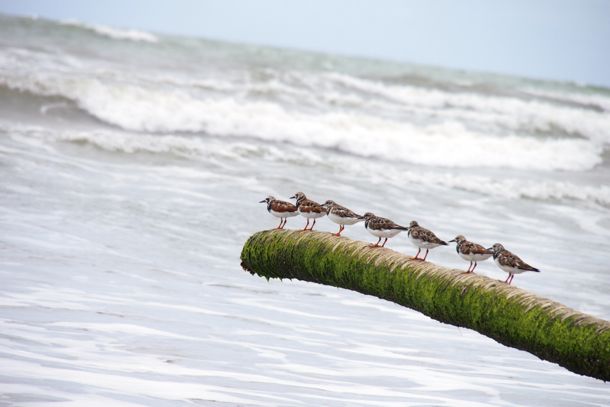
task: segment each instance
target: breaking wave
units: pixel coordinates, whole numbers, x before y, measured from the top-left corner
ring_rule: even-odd
[[[78,28],[90,31],[105,37],[117,40],[125,40],[141,42],[156,43],[159,41],[158,37],[148,32],[131,29],[122,29],[103,25],[93,24],[88,24],[83,22],[72,20],[60,21],[60,24],[65,26]]]
[[[239,101],[231,98],[213,99],[197,99],[185,93],[150,90],[131,85],[111,86],[96,80],[79,81],[64,89],[47,89],[48,94],[61,95],[76,102],[79,107],[100,120],[126,130],[163,133],[184,132],[204,133],[216,136],[245,136],[273,142],[285,142],[301,146],[333,149],[354,155],[442,167],[476,167],[550,170],[586,170],[602,163],[603,146],[581,138],[549,138],[528,136],[483,134],[466,128],[460,121],[446,121],[442,123],[420,125],[368,115],[349,112],[307,113],[289,110],[275,103],[260,101]],[[36,86],[27,91],[41,91]]]
[[[602,148],[586,140],[578,139],[555,139],[514,136],[494,136],[478,134],[467,129],[459,121],[417,127],[412,124],[347,113],[307,114],[288,111],[278,105],[262,102],[239,102],[230,99],[218,100],[195,100],[179,94],[170,95],[145,92],[138,88],[114,89],[96,83],[87,85],[76,99],[80,107],[99,119],[128,130],[155,132],[203,132],[218,136],[247,136],[269,141],[288,142],[303,146],[330,148],[352,154],[427,165],[451,167],[501,167],[544,170],[587,170],[602,162]]]

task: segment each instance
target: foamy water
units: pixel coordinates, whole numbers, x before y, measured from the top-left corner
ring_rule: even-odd
[[[610,92],[599,89],[461,73],[401,65],[120,31],[39,20],[0,17],[0,258],[0,405],[68,405],[167,406],[181,405],[468,406],[605,406],[610,404],[610,387],[601,381],[577,375],[470,331],[439,323],[401,306],[346,290],[295,281],[266,281],[241,271],[238,253],[250,233],[276,225],[258,201],[269,194],[286,198],[301,189],[317,200],[333,199],[361,212],[370,210],[405,224],[414,218],[447,240],[459,233],[487,245],[500,241],[544,272],[517,276],[513,284],[603,318],[610,319],[610,279],[607,272],[610,233],[608,145],[610,141]],[[468,266],[449,248],[432,251],[431,261],[456,268]],[[498,279],[506,276],[490,262],[478,265],[477,272]],[[415,253],[403,235],[388,243],[396,251]],[[345,230],[349,238],[373,241],[360,225]],[[318,222],[320,230],[334,231],[335,225],[324,219]],[[287,227],[303,227],[304,220],[292,217]]]

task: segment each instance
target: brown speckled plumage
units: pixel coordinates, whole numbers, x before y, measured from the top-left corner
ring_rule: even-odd
[[[467,255],[478,254],[482,255],[490,253],[488,249],[483,246],[473,242],[468,241],[464,237],[460,235],[454,239],[457,243],[456,247],[456,251],[463,254]]]
[[[345,218],[363,219],[363,216],[357,214],[351,210],[331,200],[327,200],[322,206],[326,208],[328,214],[333,214],[340,217]]]
[[[296,206],[291,203],[279,200],[272,196],[267,197],[259,203],[266,203],[268,212],[274,216],[280,218],[280,222],[276,229],[283,229],[287,221],[287,217],[292,217],[297,215],[297,210]]]
[[[504,281],[510,285],[515,275],[526,271],[540,272],[540,270],[526,263],[516,255],[505,249],[502,244],[496,243],[489,250],[493,251],[493,257],[498,267],[509,274],[508,278]]]
[[[397,224],[389,219],[377,216],[371,213],[367,213],[364,215],[365,221],[365,227],[369,229],[376,230],[401,230],[405,231],[409,229],[408,228]]]
[[[305,213],[326,213],[326,212],[322,205],[314,201],[307,198],[304,193],[298,192],[295,196],[297,200],[296,202],[296,206],[299,211]]]
[[[341,236],[342,231],[345,229],[345,225],[352,225],[361,221],[365,218],[362,216],[357,214],[351,210],[331,200],[327,200],[322,206],[326,210],[330,220],[339,225],[339,230],[333,235],[337,236]]]
[[[296,199],[296,206],[299,213],[306,218],[307,218],[307,222],[303,230],[312,230],[316,222],[316,218],[318,218],[326,215],[326,209],[320,204],[307,198],[304,193],[298,192],[290,199]],[[310,219],[313,219],[313,223],[310,228],[308,228]]]
[[[286,212],[288,213],[292,213],[297,211],[297,207],[293,204],[289,202],[273,199],[272,201],[268,202],[268,204],[267,209],[282,213]]]
[[[414,220],[410,224],[408,235],[414,239],[421,240],[424,242],[432,243],[442,245],[447,245],[447,243],[439,238],[431,231],[418,225]]]
[[[525,271],[530,271],[539,272],[539,270],[528,264],[516,255],[509,251],[505,249],[500,244],[501,248],[495,249],[491,249],[495,251],[493,255],[495,261],[496,261],[501,265],[514,268]]]
[[[386,239],[380,247],[384,247],[388,239],[389,238],[393,237],[402,231],[408,230],[408,228],[397,224],[389,219],[377,216],[372,213],[368,212],[363,215],[365,222],[365,227],[367,231],[377,237],[378,237],[378,241],[371,247],[379,247],[382,238]]]
[[[461,257],[467,261],[470,261],[470,264],[466,272],[467,273],[473,273],[477,266],[479,261],[483,261],[488,259],[493,254],[490,250],[476,243],[468,241],[463,235],[459,235],[454,238],[449,242],[456,242],[456,251]]]

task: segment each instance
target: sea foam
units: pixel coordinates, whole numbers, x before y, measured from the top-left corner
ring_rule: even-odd
[[[238,160],[247,159],[253,154],[264,154],[266,159],[277,162],[302,160],[306,155],[310,165],[323,165],[326,158],[313,156],[299,146],[279,148],[271,146],[263,150],[244,140],[234,140],[228,143],[206,139],[195,135],[165,135],[103,130],[89,131],[57,131],[34,126],[17,126],[0,123],[0,131],[11,134],[13,138],[29,143],[42,142],[62,142],[91,145],[105,151],[126,154],[146,153],[151,154],[167,154],[194,160],[216,157],[223,160]],[[502,178],[482,175],[469,175],[466,183],[463,174],[452,174],[423,169],[401,170],[397,172],[391,168],[383,170],[387,178],[399,180],[403,183],[422,184],[429,184],[507,199],[566,200],[593,202],[603,206],[610,206],[610,187],[603,185],[581,185],[566,181],[539,179],[524,179],[507,176]],[[364,179],[369,174],[381,171],[378,161],[362,162],[359,166],[348,165],[345,169]],[[582,140],[573,140],[574,143],[586,143]],[[567,144],[568,151],[575,146]],[[505,143],[514,143],[513,139]],[[568,140],[557,140],[564,143]]]

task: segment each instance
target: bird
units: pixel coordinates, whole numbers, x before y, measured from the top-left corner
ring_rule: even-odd
[[[281,201],[270,195],[258,203],[267,203],[267,209],[270,214],[276,217],[280,218],[280,223],[276,229],[283,229],[287,221],[287,217],[293,217],[298,215],[297,208],[296,206],[289,202]]]
[[[470,264],[466,273],[472,273],[477,266],[477,262],[486,260],[492,256],[492,252],[484,247],[478,244],[469,241],[462,235],[458,235],[453,239],[448,242],[456,242],[456,251],[460,257],[467,261],[470,261]]]
[[[322,206],[326,211],[328,218],[333,222],[339,225],[339,229],[338,232],[333,234],[335,236],[340,236],[346,225],[351,225],[355,224],[364,220],[363,216],[359,215],[347,208],[331,200],[327,200]]]
[[[322,205],[314,201],[308,199],[303,192],[298,192],[289,199],[296,199],[296,207],[299,213],[307,219],[307,222],[303,230],[306,231],[307,230],[311,231],[315,225],[316,219],[322,217],[326,215],[326,210],[322,206]],[[313,219],[313,225],[308,229],[310,219]]]
[[[381,246],[384,247],[388,239],[394,237],[400,232],[409,230],[408,228],[397,224],[389,219],[377,216],[370,212],[368,212],[363,215],[365,222],[365,227],[367,231],[378,238],[378,241],[374,244],[368,245],[371,247],[379,247],[379,244],[382,238],[386,238]]]
[[[448,245],[448,243],[438,238],[433,232],[418,225],[417,221],[411,221],[408,229],[408,237],[414,246],[418,247],[418,251],[414,259],[419,260],[425,261],[428,254],[429,250],[437,247],[441,245]],[[426,249],[426,253],[423,259],[421,259],[418,257],[422,249]]]
[[[493,253],[493,257],[495,262],[498,267],[509,274],[508,278],[503,282],[511,284],[515,274],[520,274],[527,271],[540,272],[540,270],[531,266],[509,251],[505,249],[503,245],[499,243],[495,243],[489,250]]]

